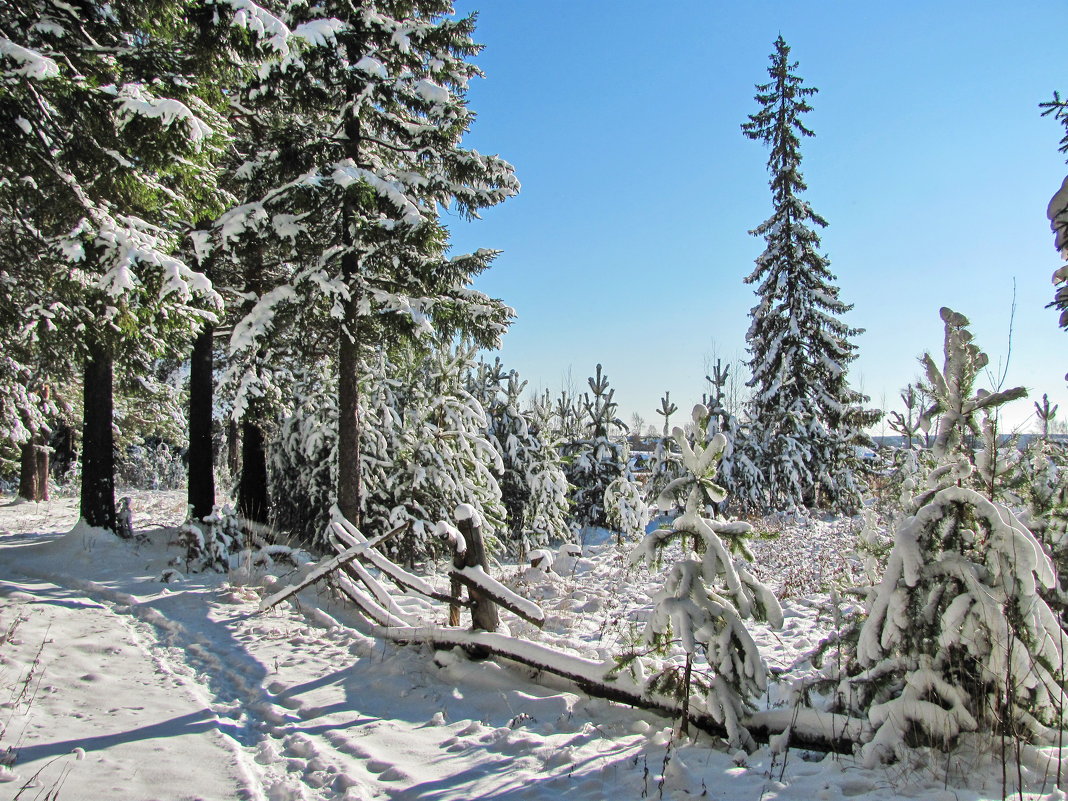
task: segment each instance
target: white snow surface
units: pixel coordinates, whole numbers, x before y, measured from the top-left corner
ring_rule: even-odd
[[[866,769],[858,758],[782,750],[781,741],[748,755],[732,753],[708,735],[680,739],[667,718],[590,698],[569,685],[512,665],[470,660],[460,652],[397,646],[371,637],[372,629],[318,585],[262,615],[256,612],[262,597],[302,578],[307,569],[236,570],[229,574],[188,574],[168,584],[157,580],[181,553],[174,539],[186,505],[183,492],[131,492],[139,544],[76,524],[78,500],[64,496],[40,505],[0,497],[0,757],[12,746],[13,765],[0,758],[0,797],[44,797],[55,788],[60,799],[260,799],[282,801],[321,799],[578,799],[635,798],[808,801],[819,799],[977,801],[1001,797],[1001,768],[995,754],[962,747],[950,755],[918,755],[913,764]],[[585,659],[609,661],[640,628],[661,577],[631,566],[612,536],[572,559],[567,575],[509,566],[490,571],[547,613],[543,630],[503,613],[511,634]],[[817,585],[851,569],[840,556],[854,546],[845,521],[786,518],[755,527],[780,534],[761,552],[776,560],[759,571],[770,585],[783,576],[785,624],[781,632],[755,632],[773,672],[805,663],[804,654],[830,627]],[[1064,799],[1047,771],[1050,753],[1024,749],[1023,769],[1029,801]],[[397,603],[426,626],[445,610],[399,594]],[[776,704],[789,689],[774,682],[762,706],[768,715],[791,716],[791,708]],[[824,561],[820,572],[790,568],[790,559]],[[444,568],[426,578],[437,587],[447,583]]]

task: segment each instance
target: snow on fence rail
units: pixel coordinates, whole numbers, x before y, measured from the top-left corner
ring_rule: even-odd
[[[337,555],[320,563],[303,580],[264,599],[259,608],[264,611],[331,574],[337,588],[375,624],[372,634],[399,644],[428,644],[436,648],[460,648],[479,657],[494,656],[566,679],[590,695],[686,720],[711,735],[727,737],[725,724],[692,705],[682,705],[677,699],[652,691],[626,673],[614,661],[602,662],[562,652],[545,645],[496,632],[498,605],[539,626],[544,622],[543,610],[488,575],[477,517],[467,516],[458,508],[457,523],[461,530],[450,532],[456,551],[450,571],[451,595],[438,591],[425,580],[406,571],[375,549],[376,545],[405,529],[403,525],[370,541],[335,509],[330,527]],[[871,735],[867,720],[817,710],[784,708],[756,712],[741,721],[756,741],[765,742],[777,736],[781,745],[825,751],[850,752]],[[390,591],[359,562],[369,564],[404,591],[450,605],[449,626],[420,626],[398,606]],[[459,608],[471,608],[472,629],[459,628]],[[459,598],[462,585],[468,588],[469,599]]]

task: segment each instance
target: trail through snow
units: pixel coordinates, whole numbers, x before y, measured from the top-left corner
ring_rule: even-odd
[[[566,685],[491,661],[472,662],[460,653],[396,647],[369,637],[363,624],[319,586],[261,615],[256,606],[269,589],[234,576],[196,575],[167,585],[157,579],[180,550],[172,543],[184,504],[179,493],[142,493],[134,496],[135,527],[148,538],[138,545],[74,524],[76,503],[64,498],[40,507],[0,500],[0,750],[12,746],[13,765],[0,768],[0,798],[45,798],[131,801],[192,799],[373,800],[707,798],[729,801],[765,799],[995,799],[999,781],[988,756],[952,766],[950,789],[934,766],[864,770],[853,758],[791,753],[785,766],[766,749],[746,757],[728,753],[707,737],[687,742],[672,737],[671,720],[583,696]],[[602,659],[630,635],[647,605],[647,579],[606,546],[599,554],[577,560],[570,578],[511,570],[513,587],[540,602],[548,615],[541,642]],[[786,604],[788,623],[783,639],[814,641],[821,635],[813,601],[800,597]],[[765,637],[774,664],[796,660],[801,646]],[[512,617],[512,633],[534,632],[533,627]],[[1064,798],[1040,788],[1029,798]]]

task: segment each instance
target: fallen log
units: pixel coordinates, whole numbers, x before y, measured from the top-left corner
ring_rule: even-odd
[[[615,665],[560,652],[546,646],[496,633],[449,628],[421,627],[417,628],[377,626],[371,633],[396,643],[409,644],[428,644],[436,648],[476,648],[491,655],[567,679],[591,696],[658,712],[673,718],[681,717],[682,707],[675,699],[647,691],[625,673],[609,675]],[[789,731],[788,746],[817,751],[851,753],[855,745],[863,742],[868,730],[867,721],[843,715],[807,709],[798,710],[785,708],[756,712],[742,722],[756,741],[767,743],[770,737]],[[711,716],[695,710],[691,704],[687,717],[691,724],[711,735],[726,739],[727,729]]]

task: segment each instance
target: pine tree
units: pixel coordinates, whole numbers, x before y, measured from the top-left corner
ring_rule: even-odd
[[[1051,561],[1035,537],[1011,510],[968,486],[974,470],[964,436],[979,429],[977,414],[1026,395],[1022,387],[992,393],[974,389],[975,380],[988,359],[971,340],[966,317],[942,308],[946,331],[944,368],[939,369],[928,354],[922,360],[941,415],[933,449],[937,462],[926,487],[913,498],[912,514],[898,526],[885,573],[859,633],[854,674],[847,682],[860,691],[855,704],[866,711],[875,731],[864,751],[869,762],[895,757],[904,743],[950,744],[963,731],[991,730],[1030,740],[1045,740],[1066,699],[1063,693],[1064,639],[1056,616],[1043,597],[1057,581]]]
[[[780,35],[768,71],[772,81],[757,86],[760,110],[741,126],[745,136],[770,146],[768,165],[774,210],[772,216],[750,233],[763,237],[768,245],[745,282],[757,284],[758,303],[751,311],[752,322],[747,335],[753,393],[749,410],[752,433],[759,448],[758,464],[771,506],[778,508],[823,504],[846,511],[860,504],[860,488],[855,445],[866,440],[861,429],[874,420],[859,406],[868,399],[848,386],[847,367],[857,357],[851,339],[861,332],[838,319],[852,307],[841,301],[827,259],[818,252],[820,241],[817,231],[828,223],[800,197],[807,187],[800,171],[800,137],[814,135],[802,120],[811,107],[806,99],[817,92],[793,72],[798,65],[789,61],[790,49]]]
[[[695,437],[692,446],[682,428],[675,427],[672,434],[680,449],[685,473],[665,488],[658,503],[663,510],[679,504],[683,511],[670,528],[662,528],[648,534],[632,555],[632,561],[655,565],[664,549],[675,541],[685,544],[684,556],[668,570],[663,589],[654,596],[654,611],[645,631],[646,641],[663,649],[676,637],[687,659],[684,676],[671,669],[658,673],[650,682],[652,690],[673,690],[687,706],[693,685],[703,690],[706,711],[725,727],[732,746],[751,748],[754,740],[740,722],[767,687],[767,669],[744,620],[766,621],[774,628],[782,627],[782,610],[773,593],[753,576],[744,563],[753,559],[745,543],[753,527],[744,522],[730,522],[710,516],[708,511],[724,501],[727,491],[717,483],[717,467],[728,443],[722,433],[709,434],[711,415],[704,405],[696,405],[692,413]],[[695,657],[703,657],[704,667],[694,664]]]

